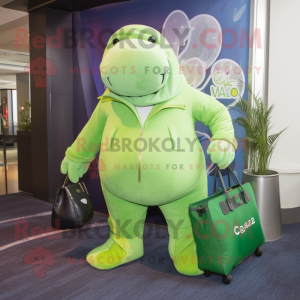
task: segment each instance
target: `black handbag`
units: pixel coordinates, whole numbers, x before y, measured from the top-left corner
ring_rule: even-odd
[[[55,200],[53,206],[51,220],[51,226],[56,229],[74,229],[83,227],[88,221],[92,219],[93,215],[93,209],[91,201],[87,190],[85,184],[81,182],[74,184],[66,185],[68,181],[68,175],[62,187],[57,189]]]

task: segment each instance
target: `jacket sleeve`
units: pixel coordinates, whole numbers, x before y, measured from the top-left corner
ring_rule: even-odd
[[[232,144],[236,151],[237,148],[237,142],[234,136],[234,130],[231,118],[229,113],[226,107],[214,98],[204,93],[194,90],[192,98],[193,102],[192,113],[194,118],[210,128],[212,135],[211,141],[218,140],[224,140]]]
[[[99,151],[101,143],[102,137],[107,117],[106,116],[103,106],[100,101],[96,107],[91,117],[80,133],[72,145],[68,148],[66,152],[66,156],[70,159],[77,162],[91,162]]]

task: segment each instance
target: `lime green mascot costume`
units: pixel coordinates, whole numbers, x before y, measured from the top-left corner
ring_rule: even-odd
[[[141,25],[130,25],[122,28],[112,35],[107,44],[100,67],[103,82],[107,87],[91,117],[71,147],[67,149],[65,157],[61,165],[61,172],[69,175],[70,180],[75,183],[87,170],[100,148],[99,170],[102,188],[109,213],[110,238],[104,243],[87,254],[88,263],[98,269],[107,270],[140,258],[143,254],[143,230],[148,206],[158,205],[164,215],[168,225],[169,239],[169,253],[178,272],[187,275],[198,275],[202,273],[198,268],[195,243],[188,213],[188,204],[207,197],[207,179],[205,157],[195,131],[195,122],[200,121],[209,127],[213,135],[208,150],[212,161],[222,168],[227,167],[234,159],[234,152],[237,146],[231,119],[227,109],[212,97],[198,91],[188,85],[173,50],[167,41],[157,30]],[[149,107],[147,118],[143,122],[137,109]]]

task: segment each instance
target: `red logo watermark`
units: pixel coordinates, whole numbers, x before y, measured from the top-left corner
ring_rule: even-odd
[[[47,78],[48,76],[52,77],[56,75],[57,73],[57,69],[54,65],[53,61],[51,59],[47,59],[41,56],[36,59],[32,59],[29,61],[25,67],[25,73],[28,75],[33,75],[34,79],[34,84],[36,88],[46,88],[47,86]]]
[[[29,250],[27,254],[24,258],[24,260],[25,264],[34,266],[33,267],[34,278],[35,277],[45,277],[46,275],[46,270],[47,266],[53,266],[55,263],[55,259],[52,254],[51,250],[45,249],[42,247],[38,247],[35,249]]]

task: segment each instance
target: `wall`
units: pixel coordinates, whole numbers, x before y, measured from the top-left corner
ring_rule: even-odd
[[[282,135],[279,140],[274,152],[270,167],[280,172],[281,205],[283,209],[289,209],[295,207],[300,208],[300,197],[298,196],[298,187],[300,183],[300,157],[298,154],[300,147],[299,131],[300,123],[299,115],[300,107],[297,91],[299,87],[298,70],[299,63],[295,59],[299,54],[300,45],[299,34],[299,18],[300,2],[297,0],[288,0],[284,1],[276,0],[272,0],[270,7],[270,43],[269,68],[268,105],[276,104],[273,113],[273,119],[274,125],[272,129],[272,133],[276,133],[284,128],[289,127]],[[300,209],[298,209],[298,214],[300,217]]]
[[[60,164],[64,157],[65,150],[73,141],[73,76],[69,73],[70,67],[73,63],[72,49],[61,44],[65,39],[65,32],[72,27],[72,13],[46,8],[42,8],[29,13],[30,35],[30,68],[31,78],[30,82],[31,86],[31,113],[32,121],[31,142],[32,164],[32,180],[33,196],[40,199],[48,201],[53,201],[55,197],[56,189],[62,186],[65,176],[60,173]],[[41,42],[38,46],[35,42],[36,38]]]

